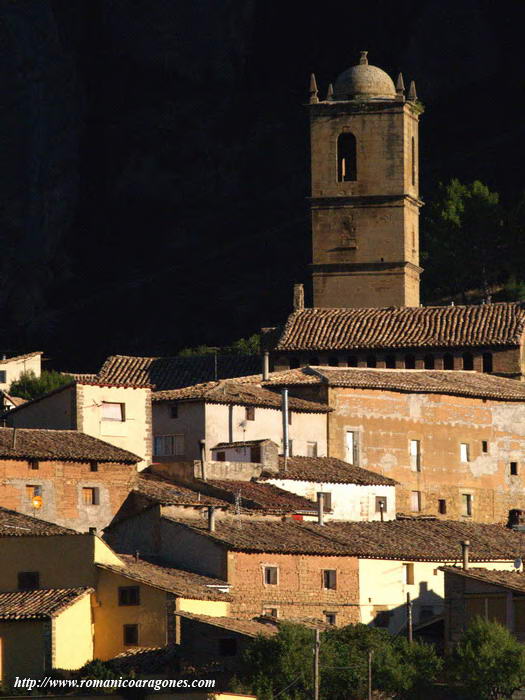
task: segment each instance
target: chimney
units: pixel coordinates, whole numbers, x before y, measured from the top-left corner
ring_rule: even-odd
[[[289,438],[288,427],[289,429],[288,420],[288,388],[283,388],[281,392],[282,398],[281,409],[282,407],[283,444],[284,468],[285,472],[287,469],[287,461],[289,454]]]
[[[201,471],[201,477],[205,482],[206,478],[206,457],[205,440],[201,439],[199,442],[200,449]]]
[[[215,532],[216,528],[216,520],[215,507],[213,506],[209,506],[208,509],[208,531],[211,532]]]
[[[262,380],[264,381],[268,381],[269,377],[269,351],[264,351],[263,353],[262,372]]]
[[[462,552],[462,566],[465,571],[469,568],[469,553],[470,541],[466,540],[461,542]]]
[[[319,491],[318,496],[318,523],[320,526],[324,526],[324,493]]]
[[[304,310],[304,285],[299,283],[300,284],[294,284],[293,291],[293,311]]]
[[[140,555],[140,554],[139,550],[136,550],[134,555],[135,561],[139,561]]]

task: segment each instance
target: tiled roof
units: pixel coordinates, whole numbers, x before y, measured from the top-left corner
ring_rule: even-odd
[[[348,556],[355,556],[364,558],[427,561],[455,561],[461,558],[461,541],[467,539],[471,542],[470,557],[472,561],[488,561],[513,560],[521,549],[521,535],[500,525],[446,521],[428,518],[422,519],[405,519],[383,522],[355,522],[333,521],[320,526],[316,523],[290,520],[275,522],[237,520],[233,518],[217,520],[215,532],[208,531],[205,524],[188,520],[180,521],[164,516],[219,543],[231,550],[256,552]]]
[[[250,637],[255,637],[259,635],[268,636],[272,636],[278,632],[278,627],[276,623],[269,619],[267,623],[256,620],[225,617],[219,617],[178,611],[174,614],[182,618],[214,626],[226,630]]]
[[[240,508],[260,509],[265,511],[294,512],[304,511],[311,512],[316,510],[316,504],[308,499],[277,487],[270,484],[250,481],[222,480],[210,479],[206,483],[220,490],[229,501],[235,504],[236,498],[240,499],[239,504]]]
[[[117,556],[123,561],[124,567],[97,562],[97,566],[138,582],[187,598],[202,600],[211,600],[230,601],[231,597],[225,592],[221,592],[220,588],[229,589],[227,582],[183,570],[170,567],[160,566],[140,558],[136,560],[134,556],[117,553]]]
[[[223,442],[217,443],[214,447],[210,448],[213,450],[231,448],[242,448],[246,447],[259,446],[263,443],[268,442],[273,442],[269,439],[261,439],[257,440],[238,441],[228,442]]]
[[[42,536],[67,535],[80,534],[75,531],[43,520],[20,513],[16,511],[0,507],[0,537],[11,536]]]
[[[525,384],[516,380],[473,371],[384,369],[370,368],[342,368],[322,367],[306,367],[299,369],[274,373],[270,378],[269,384],[276,386],[302,383],[310,385],[315,383],[338,387],[399,391],[409,393],[425,393],[458,395],[509,401],[525,401]],[[288,376],[293,373],[290,381]],[[303,376],[304,382],[300,381]]]
[[[0,620],[46,619],[57,615],[83,597],[94,590],[90,588],[68,588],[64,589],[39,589],[27,591],[0,593]]]
[[[153,392],[152,397],[154,401],[170,400],[175,401],[202,401],[210,403],[246,405],[281,409],[281,396],[277,393],[268,390],[254,384],[237,382],[232,380],[223,380],[204,383],[175,390]],[[311,412],[326,412],[330,410],[326,405],[292,397],[289,397],[289,409],[294,411]]]
[[[459,567],[451,567],[445,566],[440,568],[445,572],[459,575],[471,579],[493,585],[500,586],[517,591],[521,593],[525,593],[525,573],[516,571],[490,570],[476,567],[472,567],[465,570]]]
[[[172,482],[157,475],[142,472],[138,476],[137,483],[134,490],[155,502],[165,505],[189,505],[202,506],[211,505],[219,507],[230,507],[229,503],[201,492],[196,485],[194,489]]]
[[[91,373],[80,373],[63,371],[59,373],[67,377],[70,377],[77,382],[82,383],[85,381],[92,382],[97,380],[97,374]]]
[[[162,670],[169,664],[173,663],[177,655],[178,650],[178,646],[174,644],[170,644],[163,647],[137,647],[129,648],[115,657],[105,662],[121,674],[127,672],[132,672],[143,674],[152,674]]]
[[[36,351],[21,355],[9,357],[5,359],[0,359],[0,365],[9,363],[15,361],[20,361],[32,358],[36,356],[42,355],[44,353],[41,351]]]
[[[276,474],[269,472],[262,473],[262,479],[294,480],[331,483],[342,483],[362,485],[382,485],[395,486],[397,482],[378,473],[352,465],[342,460],[331,457],[312,457],[296,456],[287,458],[286,472],[284,469],[284,457],[279,457],[279,465],[280,471]]]
[[[211,354],[202,356],[186,357],[137,357],[118,355],[108,357],[97,375],[100,380],[116,381],[132,384],[141,384],[148,383],[155,386],[156,390],[168,390],[214,380],[215,376],[215,356]],[[257,372],[261,365],[260,357],[256,355],[217,355],[217,377],[221,379],[253,374]]]
[[[0,457],[7,459],[31,459],[77,461],[92,461],[134,463],[139,462],[141,458],[127,451],[81,432],[73,430],[65,430],[17,428],[0,428]]]
[[[14,406],[19,406],[27,402],[27,400],[23,398],[15,396],[10,395],[5,392],[2,392],[4,396],[4,398]]]
[[[428,348],[468,347],[520,345],[525,328],[525,305],[519,302],[501,302],[493,304],[458,306],[401,307],[375,308],[309,308],[293,312],[288,318],[275,350],[290,351],[317,351],[423,347]]]

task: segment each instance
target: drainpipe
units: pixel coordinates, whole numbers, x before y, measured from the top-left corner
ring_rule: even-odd
[[[262,372],[262,380],[264,381],[268,381],[269,377],[269,351],[264,351],[263,355]]]
[[[199,440],[200,448],[201,471],[201,477],[205,482],[206,478],[206,457],[205,440]]]
[[[282,397],[282,404],[281,402],[282,409],[283,439],[284,470],[287,471],[287,462],[289,454],[289,436],[288,413],[288,388],[283,388],[281,393]]]
[[[465,571],[469,568],[469,551],[470,541],[466,540],[461,542],[462,552],[462,566]]]
[[[12,448],[15,449],[16,447],[16,437],[17,439],[16,431],[16,427],[13,427],[12,436]]]
[[[216,520],[215,507],[213,506],[209,506],[208,509],[208,531],[211,532],[215,532],[216,526]]]
[[[320,492],[318,494],[318,525],[323,526],[324,526],[324,493]]]

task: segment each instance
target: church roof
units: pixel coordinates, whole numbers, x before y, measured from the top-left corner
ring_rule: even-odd
[[[518,302],[502,302],[481,305],[371,308],[308,308],[295,311],[289,316],[275,349],[279,351],[322,351],[403,348],[442,348],[500,346],[515,346],[520,344],[525,330],[525,304]]]

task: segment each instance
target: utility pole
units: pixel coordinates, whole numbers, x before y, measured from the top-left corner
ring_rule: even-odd
[[[368,700],[372,700],[372,665],[373,651],[369,649],[368,656]]]
[[[314,659],[313,663],[314,679],[314,691],[313,700],[319,700],[320,694],[320,680],[319,663],[320,641],[320,632],[317,628],[315,631],[314,646]]]
[[[410,645],[413,640],[413,629],[412,608],[412,604],[410,596],[410,593],[407,593],[407,601],[406,605],[407,611],[407,639]]]

